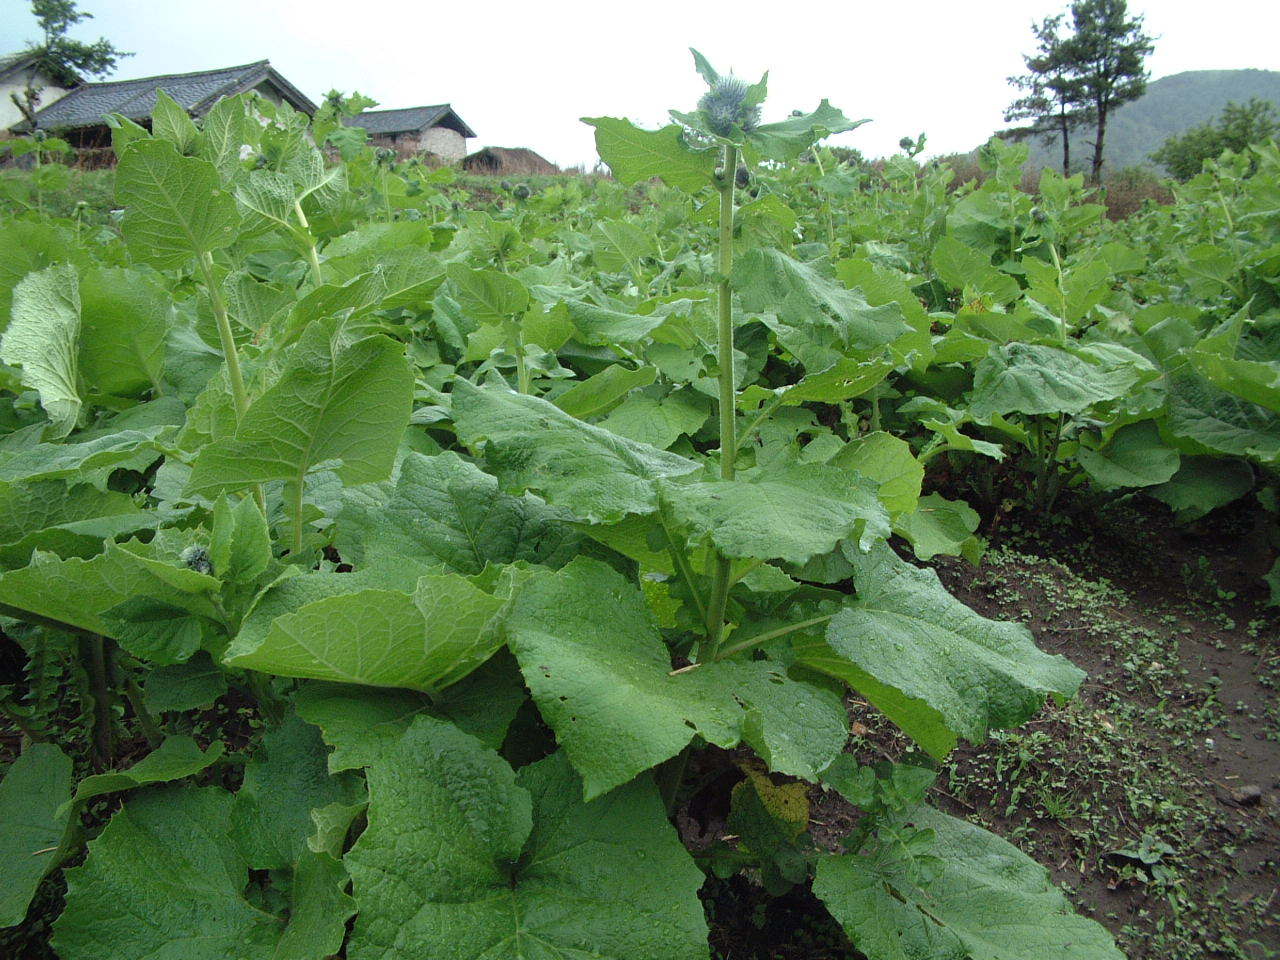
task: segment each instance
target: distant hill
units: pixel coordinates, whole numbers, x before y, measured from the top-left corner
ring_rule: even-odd
[[[1104,149],[1105,164],[1110,170],[1139,165],[1156,166],[1148,157],[1169,136],[1214,120],[1229,101],[1244,102],[1254,97],[1274,102],[1280,113],[1280,71],[1239,69],[1182,72],[1151,82],[1141,98],[1120,108],[1109,120]],[[1081,127],[1071,134],[1071,160],[1073,172],[1087,171],[1092,155],[1093,129]],[[1050,143],[1037,137],[1026,140],[1031,150],[1029,163],[1033,166],[1061,167],[1061,146],[1056,136]]]

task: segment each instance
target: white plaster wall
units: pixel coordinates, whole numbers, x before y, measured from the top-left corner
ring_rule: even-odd
[[[0,79],[0,131],[4,131],[23,120],[24,116],[12,99],[11,94],[17,94],[21,100],[30,78],[30,71],[23,70]],[[36,77],[35,85],[40,92],[37,109],[50,105],[67,93],[67,89],[46,83],[42,77]]]
[[[419,143],[419,150],[432,153],[447,161],[452,162],[460,161],[466,154],[466,144],[465,139],[459,132],[443,127],[436,126],[428,129],[421,137]]]

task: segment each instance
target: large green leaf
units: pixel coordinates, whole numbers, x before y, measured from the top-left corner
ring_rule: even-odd
[[[251,404],[233,437],[214,441],[201,450],[189,479],[188,492],[210,496],[277,479],[300,485],[312,467],[324,461],[340,461],[335,472],[345,483],[354,484],[384,479],[390,474],[397,448],[411,413],[414,376],[401,344],[379,334],[348,344],[336,323],[315,323],[310,327],[290,353],[289,362],[278,383]]]
[[[134,397],[157,388],[163,376],[165,345],[172,309],[171,301],[163,288],[138,271],[104,267],[85,272],[80,279],[81,323],[78,360],[81,374],[94,392],[113,396]]]
[[[957,290],[969,290],[1003,303],[1016,299],[1020,292],[1018,284],[1013,278],[996,269],[990,262],[990,258],[953,237],[945,235],[934,247],[931,257],[932,265],[939,278],[950,287]]]
[[[1164,444],[1154,423],[1149,420],[1124,426],[1099,450],[1081,445],[1077,455],[1080,465],[1095,483],[1103,490],[1151,486],[1169,481],[1178,470],[1180,459],[1178,452]]]
[[[176,431],[171,426],[151,426],[144,429],[126,429],[74,443],[41,443],[15,451],[6,451],[5,457],[0,457],[0,482],[19,480],[31,481],[59,479],[73,479],[78,482],[91,482],[102,488],[110,473],[118,468],[144,469],[158,459],[163,452],[161,441]]]
[[[419,715],[447,719],[491,749],[500,748],[519,709],[528,699],[517,664],[509,653],[502,650],[476,671],[433,698],[409,690],[314,682],[303,685],[296,700],[299,715],[320,728],[326,742],[334,748],[328,759],[329,769],[335,771],[367,766],[394,745]]]
[[[191,258],[228,246],[236,238],[240,220],[233,197],[223,188],[216,168],[205,160],[181,156],[173,144],[161,139],[138,139],[125,148],[115,171],[116,200],[126,209],[121,229],[135,259],[166,269],[179,268]]]
[[[584,419],[597,417],[607,412],[632,390],[653,383],[657,375],[657,367],[645,366],[631,369],[618,364],[613,364],[596,374],[576,384],[554,398],[555,405],[575,418]]]
[[[933,756],[944,757],[960,737],[980,743],[989,729],[1016,726],[1037,711],[1048,694],[1062,700],[1075,694],[1085,675],[1063,657],[1040,652],[1025,625],[985,619],[949,594],[932,570],[918,568],[899,559],[883,542],[864,555],[846,547],[845,554],[852,566],[857,595],[829,623],[824,641],[797,642],[800,662],[851,684]]]
[[[907,442],[884,431],[877,431],[856,438],[839,451],[829,462],[833,466],[852,470],[877,483],[880,499],[891,515],[909,513],[915,509],[920,497],[925,470],[916,458]]]
[[[453,285],[458,303],[469,318],[481,324],[500,324],[519,316],[525,311],[529,302],[529,291],[520,280],[499,271],[471,268],[461,263],[452,263],[446,270],[447,276]]]
[[[976,419],[985,420],[994,414],[1022,413],[1027,414],[1065,413],[1073,415],[1082,413],[1094,404],[1124,396],[1134,385],[1148,378],[1148,372],[1134,365],[1106,365],[1091,362],[1076,354],[1057,347],[1016,342],[992,348],[990,354],[976,365],[970,402],[971,412]]]
[[[403,458],[394,488],[386,495],[371,494],[361,489],[347,491],[337,525],[336,543],[344,559],[355,564],[406,556],[428,563],[445,563],[462,574],[479,574],[488,563],[505,564],[521,560],[557,566],[571,558],[579,539],[567,522],[571,515],[549,506],[533,495],[513,496],[500,492],[497,480],[451,451],[434,456],[410,453]]]
[[[1256,458],[1264,462],[1280,461],[1280,414],[1221,389],[1190,372],[1181,371],[1170,376],[1167,428],[1174,441],[1187,452],[1201,454],[1210,453],[1231,456]]]
[[[194,740],[184,735],[173,735],[165,738],[158,747],[126,769],[87,777],[78,784],[74,796],[60,811],[65,813],[73,805],[78,805],[105,794],[134,789],[139,787],[183,779],[203,771],[220,759],[223,753],[223,744],[217,740],[206,750],[201,750]]]
[[[656,790],[647,779],[628,784],[587,805],[578,799],[580,786],[561,753],[521,769],[517,777],[501,758],[451,726],[426,718],[417,720],[394,749],[369,767],[369,826],[346,858],[360,909],[347,954],[353,960],[525,960],[578,957],[605,960],[705,960],[707,931],[697,891],[703,880],[668,823]]]
[[[746,739],[778,772],[813,779],[840,750],[846,738],[846,717],[838,695],[829,688],[793,679],[780,666],[764,661],[724,661],[672,676],[670,657],[642,592],[606,564],[581,557],[558,572],[541,574],[526,583],[505,620],[508,644],[517,657],[538,708],[582,777],[586,798],[598,796],[679,752],[696,734],[727,749]]]
[[[765,321],[775,330],[782,345],[797,356],[809,371],[820,372],[843,360],[847,353],[865,357],[913,331],[896,302],[872,308],[859,292],[848,289],[822,275],[814,265],[800,262],[777,250],[754,247],[734,262],[732,281],[746,311],[765,313]]]
[[[1174,511],[1179,522],[1190,522],[1206,515],[1219,507],[1235,501],[1249,492],[1255,484],[1254,471],[1246,461],[1183,456],[1179,470],[1166,482],[1147,488],[1144,492],[1167,504]]]
[[[711,406],[706,397],[687,387],[664,393],[660,387],[632,393],[610,412],[600,425],[616,435],[666,450],[682,436],[693,435],[702,427],[710,416]]]
[[[595,128],[595,140],[598,153],[619,181],[629,185],[657,177],[672,186],[694,193],[709,184],[716,164],[716,151],[695,151],[688,146],[680,126],[672,124],[655,131],[642,130],[624,119],[597,117],[582,119]]]
[[[105,956],[126,960],[168,957],[188,960],[321,960],[339,950],[351,902],[340,892],[346,878],[340,864],[325,855],[311,854],[294,873],[290,901],[266,911],[261,897],[247,898],[250,863],[237,843],[237,797],[218,788],[183,785],[158,788],[129,801],[92,843],[85,863],[67,872],[67,907],[54,926],[54,946],[65,960],[97,960]]]
[[[927,561],[938,555],[964,555],[976,561],[980,546],[975,534],[981,518],[965,501],[952,501],[934,493],[921,497],[914,511],[895,517],[893,530],[911,543],[914,555],[921,560]]]
[[[81,323],[81,305],[76,268],[69,264],[58,264],[30,274],[17,284],[13,292],[12,319],[0,340],[0,362],[20,367],[23,384],[39,393],[40,401],[50,420],[49,439],[65,437],[76,426],[82,404],[78,389],[78,354]]]
[[[616,436],[604,429],[578,421],[551,403],[498,386],[477,387],[465,380],[456,380],[453,390],[453,415],[461,441],[474,448],[483,441],[485,460],[493,468],[504,488],[512,493],[532,489],[581,518],[595,523],[616,521],[629,513],[648,513],[657,509],[656,479],[690,473],[698,467],[694,462],[650,446]]]
[[[864,851],[819,859],[813,890],[845,929],[854,945],[872,960],[1124,960],[1108,931],[1097,923],[1077,915],[1045,869],[995,834],[923,805],[895,814],[881,827],[879,837]],[[921,836],[920,831],[932,831],[932,844],[912,846],[924,867],[902,851],[901,835]]]
[[[878,496],[876,485],[858,474],[827,465],[807,464],[756,474],[745,480],[715,480],[689,484],[664,483],[663,495],[678,520],[692,529],[695,536],[707,535],[722,555],[733,558],[778,559],[801,565],[814,556],[832,551],[840,540],[854,537],[865,549],[876,540],[890,536],[889,517]]]
[[[69,485],[61,481],[38,481],[31,483],[0,483],[0,566],[13,568],[27,565],[34,550],[50,552],[64,558],[74,556],[89,558],[102,551],[104,540],[154,525],[159,521],[153,516],[140,510],[128,495],[113,491],[102,491],[86,484]]]
[[[55,745],[36,743],[31,745],[10,765],[0,785],[0,928],[23,922],[30,901],[40,881],[58,862],[68,823],[67,812],[61,808],[72,793],[72,762]]]
[[[463,576],[450,572],[421,577],[411,592],[372,588],[317,599],[273,620],[264,636],[258,629],[242,632],[229,648],[223,661],[230,666],[280,675],[384,687],[399,687],[432,692],[458,680],[487,660],[502,643],[494,622],[513,586],[510,577],[500,579],[497,593],[490,593]]]

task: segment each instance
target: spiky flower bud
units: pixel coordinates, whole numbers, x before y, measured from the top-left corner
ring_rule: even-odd
[[[736,186],[740,189],[746,189],[751,181],[751,173],[746,165],[738,165],[735,174],[735,180]]]
[[[898,144],[903,151],[911,151],[914,147],[914,142],[912,138],[908,136],[904,136],[900,140]]]
[[[504,191],[511,192],[513,188],[513,185],[511,181],[505,179],[500,182],[500,188]]]
[[[514,197],[518,200],[528,200],[532,194],[532,192],[529,186],[523,183],[517,185],[512,192]]]
[[[760,121],[760,106],[747,103],[748,85],[734,76],[723,76],[717,80],[698,102],[698,109],[703,113],[712,132],[723,137],[731,136],[736,126],[746,133],[754,130]]]
[[[180,558],[189,569],[202,574],[211,574],[213,568],[208,550],[204,546],[193,544],[182,551]]]

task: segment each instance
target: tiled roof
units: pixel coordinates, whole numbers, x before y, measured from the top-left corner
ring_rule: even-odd
[[[180,105],[196,116],[203,115],[218,99],[244,91],[268,80],[279,89],[285,100],[298,109],[313,114],[315,106],[264,61],[214,70],[149,77],[140,79],[84,84],[38,112],[36,116],[37,126],[44,129],[72,128],[100,124],[107,113],[118,113],[135,121],[149,117],[155,105],[158,91],[162,89]]]
[[[416,132],[435,126],[445,126],[456,130],[465,137],[477,136],[453,110],[449,103],[408,108],[367,111],[345,120],[346,125],[362,127],[371,135],[387,135],[406,132]]]

